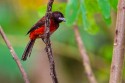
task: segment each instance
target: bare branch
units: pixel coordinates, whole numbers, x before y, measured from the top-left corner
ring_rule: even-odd
[[[10,42],[7,38],[4,32],[1,27],[0,25],[0,33],[5,42],[8,47],[13,58],[18,66],[18,68],[19,68],[25,83],[30,83],[28,79],[27,75],[23,67],[22,66],[22,65],[19,59],[12,46],[10,43]]]
[[[97,82],[91,68],[89,58],[87,54],[83,43],[79,32],[77,24],[76,26],[75,24],[74,29],[76,41],[78,45],[79,50],[83,61],[83,65],[85,69],[85,71],[90,82],[91,83],[97,83]]]
[[[124,56],[125,42],[125,0],[117,0],[119,1],[118,5],[117,14],[116,29],[114,41],[113,55],[111,67],[110,74],[110,79],[109,83],[122,83],[122,72],[123,68]]]
[[[46,50],[48,57],[50,65],[50,74],[52,78],[53,82],[54,83],[58,83],[57,76],[56,78],[55,64],[52,51],[50,40],[50,19],[52,7],[52,5],[54,1],[55,0],[49,0],[46,13],[46,17],[45,24],[46,28],[45,29],[45,34],[44,32],[45,36],[44,40],[46,44]]]

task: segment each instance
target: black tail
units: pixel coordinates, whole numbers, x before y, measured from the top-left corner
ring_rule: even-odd
[[[29,55],[30,57],[30,55],[32,51],[33,46],[35,42],[35,40],[30,40],[26,47],[24,52],[22,56],[22,60],[25,61],[26,60]]]

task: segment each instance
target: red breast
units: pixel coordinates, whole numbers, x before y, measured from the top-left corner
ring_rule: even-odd
[[[46,26],[40,26],[42,27],[38,28],[35,30],[31,32],[30,33],[30,37],[31,41],[33,39],[39,38],[42,38],[44,33],[45,27]],[[58,30],[59,24],[54,22],[55,21],[51,19],[50,24],[50,34],[51,34],[55,31],[56,31],[57,28]]]

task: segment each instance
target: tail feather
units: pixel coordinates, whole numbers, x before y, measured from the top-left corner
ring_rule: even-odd
[[[32,49],[35,42],[35,40],[30,40],[26,47],[24,52],[22,56],[22,60],[24,61],[28,58],[27,57],[31,55]]]

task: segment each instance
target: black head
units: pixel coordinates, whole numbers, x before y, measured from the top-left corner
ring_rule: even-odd
[[[52,16],[55,18],[53,19],[59,23],[61,23],[63,20],[65,23],[65,19],[62,13],[58,11],[54,11],[53,13],[52,11]]]

